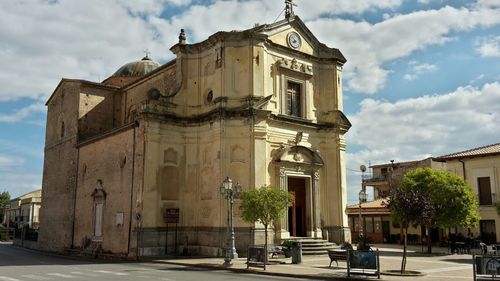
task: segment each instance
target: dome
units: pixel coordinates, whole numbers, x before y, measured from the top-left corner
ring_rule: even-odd
[[[145,75],[151,72],[160,66],[160,64],[151,60],[148,56],[146,56],[140,60],[128,63],[118,69],[113,75],[114,76],[138,77],[144,76]]]

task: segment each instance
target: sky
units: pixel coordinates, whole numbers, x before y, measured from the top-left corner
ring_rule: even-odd
[[[417,160],[500,142],[500,0],[467,0],[296,0],[295,12],[320,41],[331,47],[339,48],[347,59],[344,69],[344,111],[353,125],[346,135],[347,147],[346,155],[348,204],[356,203],[361,181],[360,165]],[[169,48],[177,42],[180,29],[185,28],[189,43],[198,43],[217,31],[241,30],[283,18],[284,0],[106,0],[0,0],[0,149],[0,192],[5,190],[15,197],[41,187],[42,177],[46,114],[45,103],[62,77],[102,82],[124,64],[142,58],[146,48],[154,60],[164,63],[174,58]]]

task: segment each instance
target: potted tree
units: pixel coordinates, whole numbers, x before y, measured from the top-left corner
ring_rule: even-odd
[[[283,240],[281,244],[282,248],[282,250],[286,258],[290,258],[291,256],[291,249],[293,245],[293,242],[290,240]]]

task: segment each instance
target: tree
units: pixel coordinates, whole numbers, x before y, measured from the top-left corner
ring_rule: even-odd
[[[265,234],[265,242],[264,246],[265,260],[265,264],[267,264],[267,252],[268,230],[268,226],[283,216],[289,204],[293,200],[293,196],[287,192],[271,186],[264,186],[258,189],[252,189],[242,192],[240,197],[241,201],[240,208],[242,212],[241,215],[244,221],[251,223],[259,222],[264,226]]]
[[[426,203],[422,207],[422,215],[415,222],[426,227],[428,234],[430,229],[437,227],[445,228],[458,226],[465,227],[471,227],[476,225],[479,220],[478,205],[476,198],[469,185],[461,178],[453,174],[444,171],[427,168],[417,168],[416,170],[408,172],[404,177],[401,183],[401,191],[408,192],[412,190],[417,191],[425,197]],[[431,241],[430,237],[427,237],[428,253],[432,252]]]
[[[0,222],[2,222],[4,217],[5,209],[9,204],[10,200],[10,195],[8,191],[2,191],[4,192],[0,193]]]
[[[393,221],[399,221],[403,231],[403,256],[401,264],[401,274],[405,273],[407,250],[407,231],[410,224],[417,223],[421,218],[429,215],[425,210],[429,210],[431,203],[427,194],[422,191],[424,190],[414,189],[405,190],[397,186],[393,186],[390,191],[390,196],[388,206],[391,211]]]

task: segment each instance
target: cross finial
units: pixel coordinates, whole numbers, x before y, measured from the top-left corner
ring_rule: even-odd
[[[293,9],[294,6],[296,6],[298,5],[294,3],[294,0],[285,0],[286,7],[285,8],[285,18],[288,19],[293,18],[294,14]]]
[[[149,54],[151,54],[151,53],[147,48],[143,51],[146,55],[145,58],[149,58]]]

